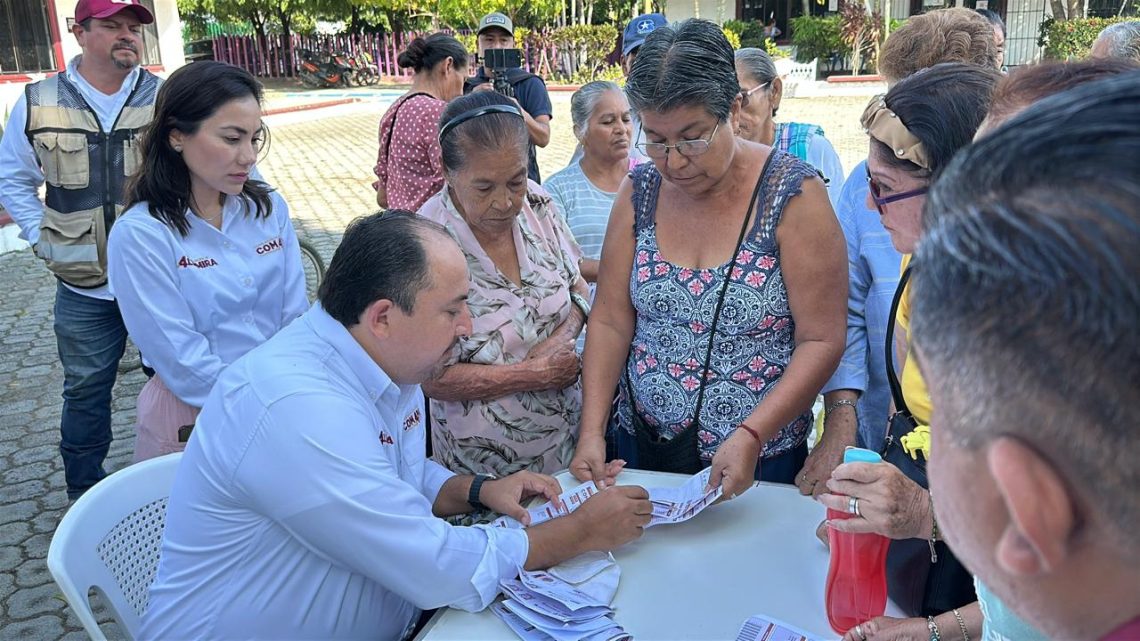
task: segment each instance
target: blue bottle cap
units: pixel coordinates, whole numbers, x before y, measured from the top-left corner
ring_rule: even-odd
[[[850,463],[858,462],[869,463],[878,463],[882,462],[881,456],[877,453],[868,449],[853,447],[848,447],[845,449],[843,463]]]

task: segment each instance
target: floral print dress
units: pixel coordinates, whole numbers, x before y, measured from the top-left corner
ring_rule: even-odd
[[[578,280],[580,251],[549,197],[533,182],[513,230],[522,283],[518,286],[497,270],[452,201],[446,187],[421,207],[419,214],[444,226],[464,251],[470,275],[469,307],[474,331],[460,342],[458,362],[486,365],[508,365],[523,361],[532,348],[550,336],[571,315],[570,286]],[[523,469],[549,474],[565,469],[574,454],[581,412],[581,386],[579,381],[564,389],[529,391],[485,401],[446,402],[432,399],[430,405],[434,460],[458,474],[490,473],[500,477]]]
[[[800,193],[803,179],[819,175],[811,166],[784,152],[776,151],[764,172],[755,218],[734,261],[713,348],[697,437],[701,458],[709,461],[719,446],[778,383],[792,355],[795,327],[782,274],[776,230],[788,201]],[[644,164],[632,171],[636,246],[629,291],[636,314],[636,328],[626,369],[639,414],[659,438],[676,436],[692,423],[716,303],[729,263],[713,269],[692,269],[672,264],[661,253],[657,243],[655,213],[662,178],[653,164]],[[764,445],[762,456],[768,458],[787,452],[804,441],[812,421],[810,408]],[[613,426],[633,433],[627,386],[621,383]]]

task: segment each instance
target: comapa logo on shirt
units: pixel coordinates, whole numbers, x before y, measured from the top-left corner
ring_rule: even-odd
[[[271,240],[265,242],[257,246],[255,251],[258,255],[262,255],[274,252],[283,249],[283,242],[280,236]]]
[[[407,431],[418,425],[421,419],[421,413],[420,409],[416,409],[413,413],[409,414],[403,421],[403,430]]]
[[[207,268],[219,265],[216,260],[212,258],[203,258],[191,259],[184,255],[177,263],[178,267],[183,268]]]

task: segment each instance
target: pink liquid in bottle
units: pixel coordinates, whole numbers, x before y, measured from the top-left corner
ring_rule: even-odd
[[[843,634],[856,625],[883,614],[886,606],[887,592],[885,562],[890,540],[886,537],[876,534],[852,534],[829,528],[828,533],[830,552],[830,561],[825,594],[825,603],[830,625],[838,634]],[[877,453],[859,448],[847,448],[843,462],[859,462],[880,463],[881,459]],[[828,520],[841,520],[858,517],[853,514],[828,508],[827,515]]]

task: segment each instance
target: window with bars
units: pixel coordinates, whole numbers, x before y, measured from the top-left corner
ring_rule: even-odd
[[[46,3],[41,0],[0,0],[0,75],[54,70],[57,68],[51,40]]]
[[[143,49],[140,53],[140,57],[142,65],[158,65],[162,64],[159,43],[159,36],[156,21],[148,25],[143,25]],[[152,14],[156,16],[154,0],[140,0],[140,4],[144,5]]]

